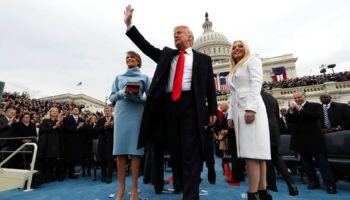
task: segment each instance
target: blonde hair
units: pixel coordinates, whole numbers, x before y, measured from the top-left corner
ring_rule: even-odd
[[[93,118],[95,117],[96,119],[96,116],[92,114],[90,115],[86,118],[86,124],[90,124]]]
[[[58,120],[59,120],[60,116],[59,109],[56,107],[51,107],[47,113],[43,118],[44,119],[51,119],[52,117],[51,118],[51,113],[54,109],[55,110],[59,113],[58,114],[55,119]]]
[[[191,38],[190,42],[190,46],[192,46],[194,42],[194,38],[193,33],[189,27],[185,25],[181,25],[174,27],[173,31],[175,32],[177,29],[185,29],[185,31],[186,35],[190,37]]]
[[[234,41],[231,47],[229,52],[230,58],[230,64],[231,62],[230,71],[230,75],[234,74],[238,68],[239,67],[241,67],[248,59],[251,56],[248,44],[242,40],[237,40],[235,41]],[[240,42],[241,42],[245,50],[243,58],[237,62],[236,61],[233,57],[233,47],[235,43]]]

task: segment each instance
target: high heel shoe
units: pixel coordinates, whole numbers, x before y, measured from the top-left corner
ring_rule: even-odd
[[[297,188],[294,184],[290,184],[289,186],[288,184],[289,194],[291,196],[296,196],[300,193],[299,192]]]

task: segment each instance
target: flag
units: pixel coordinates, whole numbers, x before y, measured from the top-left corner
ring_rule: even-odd
[[[215,89],[218,90],[218,85],[217,74],[214,74],[214,79]]]
[[[80,82],[75,86],[81,86],[82,84],[82,82]]]
[[[220,80],[220,90],[224,91],[228,91],[229,87],[228,89],[227,78],[228,72],[223,72],[225,73],[221,73],[219,74]]]
[[[287,79],[286,70],[284,66],[282,66],[278,67],[272,68],[273,80],[274,82],[278,81],[285,80]]]

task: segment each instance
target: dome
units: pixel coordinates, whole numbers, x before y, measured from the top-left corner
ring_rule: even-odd
[[[226,36],[221,33],[213,31],[212,29],[212,25],[213,25],[211,21],[209,21],[208,14],[207,12],[205,15],[205,21],[202,26],[204,30],[204,31],[195,41],[193,45],[193,49],[206,54],[212,57],[213,62],[228,62],[229,58],[228,53],[229,55],[229,49],[231,45]]]

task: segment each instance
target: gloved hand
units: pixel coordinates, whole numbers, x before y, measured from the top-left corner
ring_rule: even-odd
[[[136,94],[132,93],[125,93],[125,99],[138,103],[143,103],[145,101],[141,95],[141,93]]]

